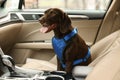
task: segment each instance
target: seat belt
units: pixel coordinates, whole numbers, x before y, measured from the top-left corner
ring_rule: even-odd
[[[112,20],[114,20],[112,25],[111,32],[111,33],[115,31],[116,31],[116,29],[120,28],[118,24],[120,19],[120,10],[117,10],[114,15],[114,19]],[[118,26],[118,27],[117,28],[117,26]]]
[[[11,74],[15,71],[15,63],[12,57],[8,55],[5,55],[0,46],[0,51],[1,61],[4,65],[5,66],[7,67]]]
[[[5,67],[2,60],[3,58],[1,57],[5,54],[4,53],[1,48],[0,46],[0,70],[5,73],[9,71],[8,70],[7,67]]]
[[[0,55],[3,56],[4,54],[4,53],[1,48],[0,46]]]

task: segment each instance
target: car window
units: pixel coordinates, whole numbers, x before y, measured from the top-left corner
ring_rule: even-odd
[[[65,9],[70,10],[106,10],[111,0],[25,0],[25,9],[44,9],[54,7]]]
[[[10,9],[18,9],[19,1],[20,0],[6,0],[5,7],[3,8]]]
[[[3,7],[4,7],[4,2],[5,4],[6,0],[0,0],[0,8]]]

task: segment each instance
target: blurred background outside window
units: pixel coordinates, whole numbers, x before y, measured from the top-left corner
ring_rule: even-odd
[[[25,9],[43,9],[50,8],[54,7],[59,8],[71,10],[106,10],[109,4],[110,0],[25,0]]]

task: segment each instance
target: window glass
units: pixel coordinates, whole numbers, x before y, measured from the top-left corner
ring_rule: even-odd
[[[5,8],[10,9],[17,9],[19,4],[19,0],[7,0],[5,7]]]
[[[110,0],[25,0],[25,9],[43,9],[50,8],[54,7],[59,8],[73,10],[106,10],[109,4]]]

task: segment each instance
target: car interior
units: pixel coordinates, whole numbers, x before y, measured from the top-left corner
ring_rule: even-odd
[[[64,80],[62,75],[65,75],[65,72],[57,72],[57,63],[56,56],[52,47],[51,40],[52,36],[54,36],[53,32],[48,33],[44,34],[39,32],[39,30],[41,26],[37,18],[42,17],[43,13],[39,11],[21,11],[17,10],[19,11],[10,11],[7,15],[2,18],[0,18],[0,48],[1,46],[0,53],[0,74],[2,79],[20,78],[27,78],[36,79],[38,78],[44,80],[53,80],[55,79],[60,80]],[[88,66],[76,66],[73,70],[73,76],[74,76],[76,80],[120,80],[120,61],[119,63],[120,55],[120,21],[120,0],[112,0],[110,5],[106,13],[105,12],[97,13],[91,12],[96,15],[97,15],[97,17],[89,15],[91,14],[79,12],[82,13],[80,14],[76,13],[77,16],[75,16],[71,13],[68,11],[66,11],[71,18],[74,27],[77,27],[79,34],[86,42],[90,48],[91,53],[92,61]],[[53,76],[45,77],[51,74],[57,74],[57,77]],[[80,15],[82,14],[86,14],[84,15]],[[42,75],[42,79],[40,76]],[[44,75],[45,78],[43,78]],[[101,14],[104,13],[106,14]],[[9,19],[11,20],[6,20]]]

